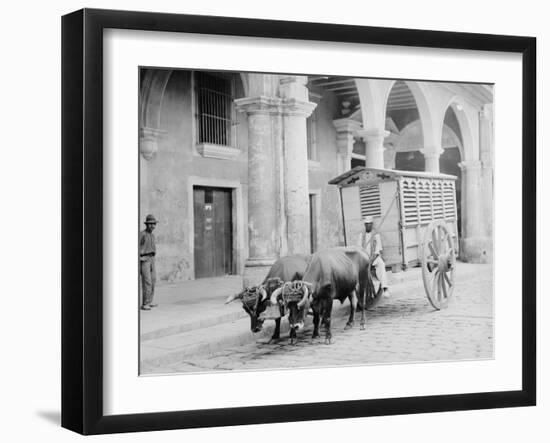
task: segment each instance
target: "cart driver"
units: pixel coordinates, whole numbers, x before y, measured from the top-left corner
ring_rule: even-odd
[[[373,216],[367,216],[363,219],[364,229],[359,237],[357,245],[363,249],[366,253],[372,266],[375,268],[376,275],[382,286],[383,290],[383,297],[390,297],[390,293],[388,287],[387,274],[386,276],[385,264],[381,256],[382,244],[380,234],[372,232],[373,226]]]

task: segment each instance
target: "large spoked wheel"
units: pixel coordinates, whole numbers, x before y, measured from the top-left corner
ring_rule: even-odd
[[[422,267],[422,276],[425,289],[429,302],[435,309],[439,310],[446,307],[452,295],[454,287],[454,273],[456,262],[456,252],[453,238],[444,222],[440,220],[435,220],[426,229],[421,249]]]

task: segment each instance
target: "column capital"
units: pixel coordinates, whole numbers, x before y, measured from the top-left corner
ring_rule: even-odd
[[[254,97],[247,97],[234,100],[237,111],[247,113],[248,115],[253,114],[274,115],[282,113],[282,108],[283,100],[277,97],[258,96]]]
[[[280,76],[280,85],[284,85],[292,83],[296,83],[303,86],[306,86],[308,80],[307,76],[301,75],[288,75],[284,76]]]
[[[312,102],[307,101],[303,101],[292,98],[288,99],[283,99],[282,110],[283,115],[288,116],[298,116],[309,117],[316,108],[317,104]]]
[[[421,150],[420,151],[426,159],[430,158],[431,159],[438,159],[440,156],[444,151],[442,148],[437,147],[435,148],[425,148]]]
[[[458,163],[458,165],[462,171],[479,170],[481,169],[482,164],[480,160],[469,160]]]
[[[365,140],[366,142],[378,140],[382,140],[391,134],[390,132],[384,129],[378,128],[371,128],[369,129],[357,130],[357,135]]]
[[[365,163],[367,167],[378,168],[384,168],[384,140],[391,132],[381,128],[369,128],[371,129],[357,131],[357,135],[365,140],[366,148],[366,154]]]
[[[348,133],[355,134],[362,129],[362,124],[356,120],[351,119],[346,117],[347,118],[343,118],[333,119],[333,123],[338,133]]]
[[[145,160],[152,160],[158,150],[158,139],[167,132],[156,128],[146,127],[141,127],[139,130],[139,146],[140,152],[142,156]]]

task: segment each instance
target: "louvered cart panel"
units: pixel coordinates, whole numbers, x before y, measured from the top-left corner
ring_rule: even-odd
[[[399,269],[405,270],[411,266],[422,266],[423,283],[430,303],[437,309],[445,307],[453,292],[455,263],[458,251],[457,209],[456,204],[455,183],[456,177],[451,175],[357,167],[328,182],[339,187],[342,207],[345,243],[350,246],[357,245],[363,228],[362,218],[369,215],[374,218],[374,231],[380,234],[383,247],[382,256],[387,267],[391,267],[394,272]]]

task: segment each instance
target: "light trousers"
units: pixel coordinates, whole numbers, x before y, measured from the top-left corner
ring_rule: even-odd
[[[148,257],[142,257],[140,261],[140,271],[142,286],[142,292],[143,306],[151,304],[153,301],[156,279],[155,258],[152,256]]]
[[[375,272],[377,277],[381,284],[382,288],[388,288],[388,281],[386,273],[385,264],[383,260],[379,255],[374,261],[372,265],[375,269]]]

